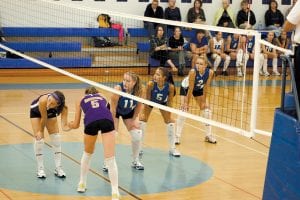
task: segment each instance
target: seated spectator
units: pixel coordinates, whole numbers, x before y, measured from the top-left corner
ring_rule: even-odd
[[[282,48],[289,49],[291,46],[291,41],[287,36],[287,32],[283,31],[282,30],[279,37],[274,39],[276,41],[274,41],[276,45]],[[280,51],[279,51],[276,52],[280,55],[284,53]]]
[[[115,23],[111,22],[111,19],[109,15],[105,14],[100,14],[97,18],[97,20],[99,24],[99,28],[110,28],[118,30],[118,39],[119,45],[122,45],[124,41],[124,30],[122,24],[118,23]]]
[[[252,29],[252,28],[255,24],[256,23],[256,19],[254,13],[250,10],[249,5],[247,0],[243,0],[241,3],[241,9],[238,13],[237,15],[237,19],[236,24],[238,28],[245,29]],[[248,21],[249,18],[249,23]],[[250,18],[249,16],[250,14]]]
[[[218,9],[217,13],[215,15],[213,25],[218,26],[224,27],[228,27],[235,28],[234,21],[235,23],[235,20],[233,12],[229,6],[229,0],[222,0],[222,7]]]
[[[241,73],[242,60],[243,56],[243,52],[241,49],[241,35],[237,34],[232,34],[234,35],[229,34],[227,38],[225,52],[229,54],[231,60],[236,60],[237,74],[239,76],[241,76],[242,72]]]
[[[269,9],[266,11],[265,16],[265,24],[267,29],[270,30],[274,30],[275,33],[278,38],[279,34],[279,33],[282,26],[284,22],[284,18],[282,13],[281,12],[278,8],[278,4],[276,0],[270,0],[269,5]]]
[[[280,76],[280,72],[279,74],[277,67],[278,68],[277,64],[278,62],[278,55],[276,51],[273,47],[261,44],[262,49],[261,58],[261,62],[260,75],[268,76],[270,75],[267,69],[268,67],[268,59],[272,59],[272,64],[273,70],[272,75],[276,76]],[[271,43],[274,44],[274,32],[270,31],[272,32],[268,32],[267,36],[266,41]]]
[[[297,1],[298,0],[293,0],[292,5],[292,6],[288,8],[285,14],[285,20],[286,18],[290,12],[292,8],[293,8]]]
[[[151,45],[150,52],[151,58],[152,58],[156,59],[160,61],[160,66],[163,67],[164,67],[166,62],[169,64],[173,72],[178,70],[170,58],[169,55],[167,43],[168,43],[167,39],[164,35],[164,29],[162,25],[158,25],[156,28],[156,33],[154,37],[150,40],[150,47]]]
[[[241,36],[240,41],[241,39],[240,46],[240,51],[242,51],[242,56],[241,63],[239,64],[237,64],[238,69],[237,72],[237,76],[241,77],[242,76],[246,73],[246,69],[247,63],[249,59],[254,60],[254,47],[255,43],[254,36],[252,35],[248,35],[247,37],[245,36]]]
[[[187,21],[190,23],[197,23],[204,24],[206,21],[206,19],[204,11],[202,8],[202,1],[200,0],[195,0],[194,2],[194,6],[188,10],[187,17]]]
[[[195,37],[193,37],[190,41],[190,54],[188,55],[191,59],[192,57],[191,67],[195,67],[196,62],[196,58],[197,60],[198,56],[202,56],[207,57],[208,47],[208,40],[206,36],[205,38],[205,30],[200,29],[198,30],[197,31]]]
[[[179,65],[178,68],[178,75],[180,76],[184,76],[185,60],[185,52],[183,48],[184,43],[184,39],[181,33],[181,31],[180,27],[175,27],[174,30],[174,34],[169,39],[169,45],[170,49],[169,54],[171,59],[174,60],[178,60]]]
[[[163,19],[164,17],[164,12],[162,7],[160,6],[159,5],[159,1],[157,0],[152,0],[152,3],[148,4],[144,13],[145,18],[146,17],[150,17],[159,19]],[[150,38],[154,36],[155,32],[155,30],[158,24],[156,23],[144,21],[144,28],[148,30]]]
[[[174,4],[176,4],[176,0],[168,0],[168,6],[165,10],[164,15],[165,13],[165,19],[170,20],[177,21],[181,21],[181,14],[180,9]],[[167,28],[167,33],[170,30],[172,33],[174,30],[174,26],[170,25],[168,25]]]
[[[225,43],[223,38],[222,35],[222,31],[221,33],[220,31],[215,33],[215,37],[211,38],[209,42],[211,57],[213,61],[214,61],[213,66],[214,75],[217,76],[217,69],[221,62],[221,60],[224,60],[223,70],[222,71],[222,75],[227,76],[228,76],[227,68],[228,68],[230,61],[230,57],[224,53],[224,47]]]

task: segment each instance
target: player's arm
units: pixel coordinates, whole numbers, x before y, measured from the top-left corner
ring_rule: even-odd
[[[68,107],[66,106],[64,106],[61,113],[61,126],[63,131],[69,131],[70,129],[70,127],[68,125]]]
[[[81,99],[80,99],[76,101],[75,106],[75,116],[74,120],[68,123],[68,125],[71,129],[75,129],[79,128],[80,124],[81,114],[81,109],[80,105]]]
[[[189,76],[189,87],[187,95],[187,106],[189,106],[189,102],[190,103],[193,90],[194,90],[195,78],[196,73],[194,69],[191,69],[188,76]]]
[[[151,99],[151,92],[153,88],[154,85],[152,81],[149,81],[146,88],[146,99],[149,100]]]
[[[215,51],[213,43],[213,39],[212,38],[209,40],[209,44],[210,52],[215,53]]]
[[[134,112],[133,119],[134,119],[138,118],[139,114],[142,110],[143,108],[143,104],[140,102],[138,102],[136,108],[135,107]],[[140,95],[138,96],[144,99],[145,97],[145,90],[144,86],[142,86]]]
[[[175,92],[175,88],[173,84],[169,84],[169,89],[168,100],[167,104],[169,107],[173,107],[173,101]]]
[[[204,98],[206,99],[208,92],[209,90],[210,92],[211,83],[212,77],[213,79],[213,73],[214,75],[213,70],[210,69],[209,72],[209,76],[207,81],[204,86],[203,91]]]
[[[112,114],[114,122],[115,130],[118,131],[119,119],[117,118],[116,117],[117,108],[119,99],[120,97],[119,95],[114,93],[111,97],[110,102],[110,110]],[[121,89],[120,85],[117,85],[113,88],[120,91],[121,91]]]
[[[232,49],[230,48],[231,40],[232,40],[230,35],[229,37],[228,35],[226,43],[226,49],[228,52],[232,52]]]

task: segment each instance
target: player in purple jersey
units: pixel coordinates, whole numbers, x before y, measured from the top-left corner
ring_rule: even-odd
[[[211,119],[212,112],[209,107],[208,100],[206,97],[208,92],[213,75],[213,70],[208,68],[208,62],[206,57],[201,56],[196,59],[196,66],[190,70],[189,75],[182,81],[180,90],[181,102],[181,107],[180,109],[184,111],[188,111],[191,100],[191,96],[193,95],[195,100],[201,111],[202,116],[205,118]],[[180,144],[179,140],[181,136],[182,131],[185,119],[185,117],[179,115],[177,119],[176,134],[176,138],[175,140],[176,144]],[[212,136],[211,125],[205,123],[206,131],[205,141],[213,144],[217,143],[216,139]]]
[[[139,154],[141,146],[142,136],[142,132],[139,125],[138,117],[140,112],[142,108],[142,103],[141,103],[129,98],[121,96],[117,94],[113,94],[111,98],[111,109],[114,119],[116,130],[118,130],[119,120],[120,116],[121,116],[125,125],[131,136],[132,151],[132,155],[133,159],[132,166],[135,169],[140,170],[144,170],[144,167],[139,158]],[[123,82],[113,87],[117,90],[133,95],[140,97],[143,97],[143,90],[141,81],[139,77],[136,73],[130,72],[126,72],[123,78]]]
[[[59,91],[54,91],[56,92],[41,95],[37,98],[31,103],[30,112],[30,117],[31,123],[35,138],[34,145],[34,150],[37,162],[37,178],[47,178],[44,169],[43,157],[44,137],[44,129],[46,128],[48,132],[52,145],[54,153],[55,169],[54,173],[57,177],[64,178],[66,175],[61,166],[61,137],[59,131],[57,120],[57,116],[61,113],[61,126],[64,131],[68,131],[67,122],[67,108],[65,105],[65,97],[63,93]]]
[[[168,69],[162,67],[158,67],[153,77],[153,81],[149,81],[146,88],[146,99],[150,100],[157,103],[171,107],[173,106],[173,98],[175,94],[175,88],[172,76],[168,70]],[[170,112],[164,110],[160,110],[160,111],[165,123],[167,124],[167,132],[169,144],[169,155],[176,157],[180,157],[180,152],[176,149],[174,140],[175,138],[175,129],[174,124],[175,120],[171,116]],[[140,124],[143,135],[145,134],[146,122],[147,122],[153,107],[151,106],[145,105],[143,110],[140,116]]]
[[[85,90],[85,95],[76,101],[75,108],[75,116],[74,121],[69,122],[68,126],[73,129],[77,129],[80,125],[81,115],[82,111],[84,114],[84,151],[81,159],[81,163],[80,180],[78,186],[77,191],[82,193],[86,191],[87,174],[89,169],[91,158],[95,148],[95,144],[97,139],[98,133],[101,133],[104,151],[105,162],[107,166],[112,190],[112,199],[115,200],[119,199],[120,195],[118,189],[118,172],[117,165],[115,159],[115,131],[113,119],[112,115],[109,109],[109,104],[105,98],[101,95],[95,87],[90,87]]]

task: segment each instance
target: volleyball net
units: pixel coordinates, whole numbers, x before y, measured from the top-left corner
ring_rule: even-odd
[[[23,68],[39,68],[50,69],[69,77],[99,88],[108,93],[121,95],[138,101],[150,106],[172,112],[176,115],[182,115],[188,118],[250,137],[256,132],[257,104],[259,96],[258,88],[260,81],[259,77],[260,63],[261,34],[252,30],[245,30],[211,26],[203,24],[196,24],[151,18],[115,12],[108,10],[79,5],[74,2],[41,0],[35,1],[12,1],[4,0],[3,4],[6,8],[1,10],[2,24],[6,37],[6,41],[0,45],[1,49],[7,53],[20,57],[21,59],[5,58],[0,61],[12,62],[16,64],[7,63],[12,68],[17,67],[18,61]],[[143,27],[147,23],[161,24],[165,31],[164,37],[168,38],[172,36],[174,27],[180,27],[184,40],[184,64],[183,75],[187,75],[192,66],[193,59],[191,47],[191,43],[200,31],[207,39],[208,50],[205,54],[210,62],[210,68],[216,72],[207,95],[207,101],[212,111],[212,119],[201,118],[199,105],[193,101],[188,112],[184,112],[179,109],[181,104],[179,94],[179,88],[184,77],[175,72],[173,74],[177,94],[174,99],[173,107],[164,106],[145,99],[130,95],[113,89],[114,86],[123,80],[123,74],[127,71],[133,71],[140,76],[144,84],[153,79],[154,70],[161,65],[160,61],[151,57],[151,41],[153,34]],[[212,49],[215,45],[210,42],[216,40],[218,32],[222,32],[223,44],[226,52],[226,43],[230,37],[232,41],[238,38],[237,43],[242,51],[240,59],[237,63],[237,53],[231,56],[229,52],[220,58],[215,56]],[[110,16],[110,26],[103,25],[101,19]],[[246,52],[251,39],[253,43],[253,52]],[[181,63],[175,57],[173,62],[177,69]],[[226,63],[228,67],[223,74]],[[248,55],[253,53],[254,59]],[[166,63],[164,67],[171,67]],[[22,63],[23,58],[27,64]]]

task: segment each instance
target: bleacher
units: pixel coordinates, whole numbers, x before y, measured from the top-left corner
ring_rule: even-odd
[[[90,56],[84,57],[73,54],[70,55],[71,52],[81,52],[83,48],[82,41],[69,41],[62,38],[79,37],[83,38],[98,37],[118,37],[118,31],[110,28],[77,28],[71,27],[67,28],[63,27],[3,27],[3,31],[7,41],[2,43],[2,44],[18,51],[26,53],[33,52],[39,53],[44,52],[51,54],[54,52],[69,52],[69,55],[65,57],[50,57],[52,56],[44,57],[36,57],[40,60],[45,62],[62,68],[79,67],[92,67],[92,57]],[[17,58],[0,58],[0,68],[40,68],[41,66],[35,63],[27,61],[28,60]],[[54,41],[49,41],[51,37]],[[0,52],[4,50],[0,48]],[[88,51],[86,47],[84,51]],[[66,53],[61,55],[67,55]],[[56,40],[56,38],[61,38]]]

